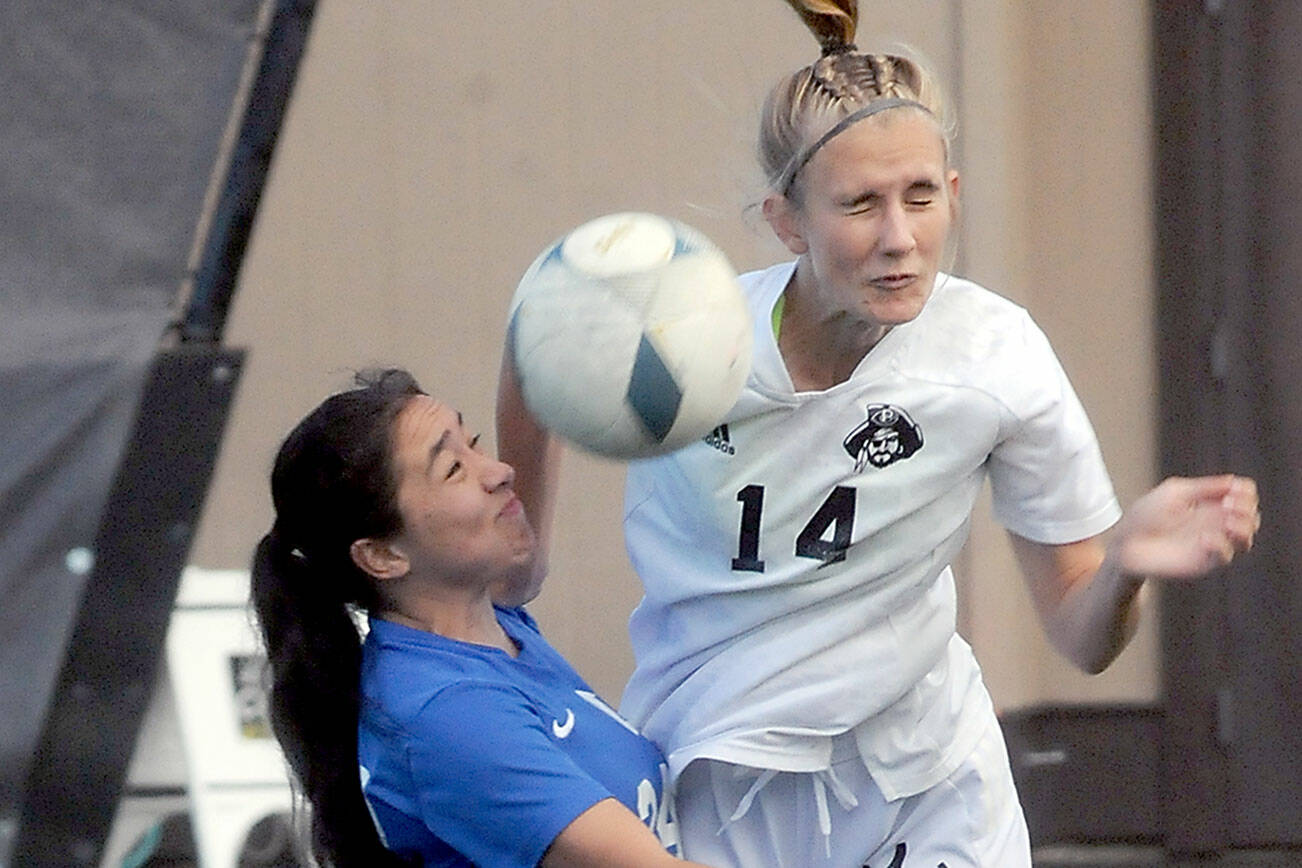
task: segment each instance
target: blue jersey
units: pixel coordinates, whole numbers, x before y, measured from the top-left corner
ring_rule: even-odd
[[[363,790],[386,845],[399,854],[418,854],[426,866],[535,866],[558,834],[584,811],[603,799],[614,797],[642,819],[671,851],[676,851],[677,835],[671,807],[664,798],[665,765],[659,752],[601,700],[541,635],[534,620],[522,609],[497,609],[498,620],[520,650],[515,658],[498,649],[459,641],[373,617],[363,653],[359,731],[359,757]]]

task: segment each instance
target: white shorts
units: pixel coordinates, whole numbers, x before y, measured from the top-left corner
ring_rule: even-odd
[[[677,810],[683,857],[719,868],[810,868],[815,865],[835,868],[1031,868],[1029,837],[1011,777],[1007,752],[997,720],[991,715],[987,729],[970,756],[951,776],[926,791],[894,801],[885,800],[867,772],[850,735],[837,738],[830,769],[812,773],[768,771],[711,760],[697,760],[688,765],[677,784]]]

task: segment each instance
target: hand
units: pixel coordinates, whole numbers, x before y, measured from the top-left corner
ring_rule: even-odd
[[[1236,553],[1249,550],[1261,522],[1256,485],[1252,479],[1230,475],[1211,477],[1169,478],[1135,502],[1122,521],[1112,543],[1122,571],[1130,575],[1170,579],[1194,579],[1231,561]]]

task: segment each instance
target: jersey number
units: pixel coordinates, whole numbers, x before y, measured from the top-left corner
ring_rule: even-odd
[[[642,779],[637,788],[638,810],[639,819],[654,832],[664,847],[671,852],[678,856],[679,836],[674,803],[671,798],[658,796],[655,786],[648,779]],[[661,782],[660,794],[670,793],[667,764],[660,762],[659,767]]]
[[[795,542],[795,556],[819,560],[823,566],[844,560],[846,550],[851,542],[856,504],[856,489],[837,485],[831,492],[797,536]],[[739,571],[764,572],[765,562],[759,558],[760,524],[763,506],[764,490],[763,485],[747,485],[739,491],[736,498],[742,505],[741,520],[738,538],[738,556],[732,559],[732,569]]]

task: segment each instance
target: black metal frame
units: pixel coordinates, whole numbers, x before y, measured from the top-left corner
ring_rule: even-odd
[[[155,679],[178,585],[214,466],[228,412],[243,363],[243,352],[218,347],[294,82],[306,45],[317,0],[272,0],[266,37],[182,319],[173,326],[181,345],[157,352],[142,394],[136,421],[101,519],[95,543],[96,562],[88,581],[27,780],[11,855],[14,868],[98,865],[124,786],[128,766]]]
[[[166,350],[155,357],[126,452],[116,474],[95,540],[96,563],[88,579],[25,788],[13,852],[13,866],[97,865],[118,804],[141,722],[149,702],[180,577],[203,502],[244,354],[205,345]]]
[[[215,206],[208,235],[184,314],[176,328],[182,342],[215,342],[220,340],[270,167],[276,143],[306,45],[317,0],[275,0],[256,76],[252,83],[240,129],[233,146],[225,184]]]

